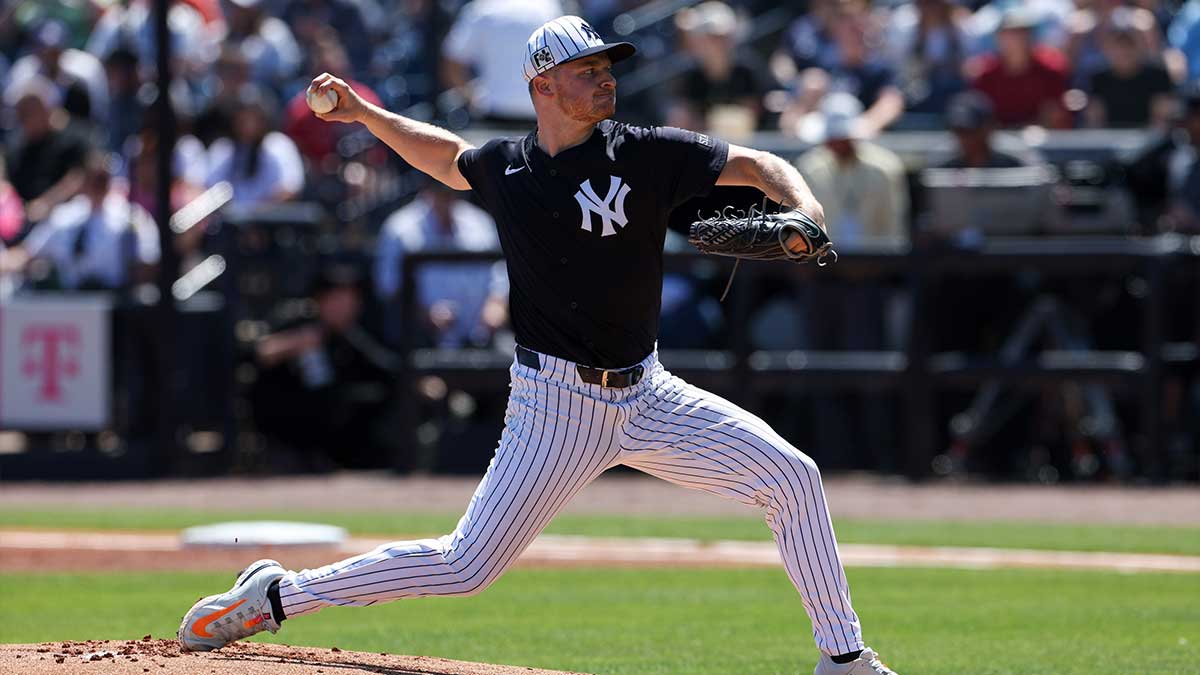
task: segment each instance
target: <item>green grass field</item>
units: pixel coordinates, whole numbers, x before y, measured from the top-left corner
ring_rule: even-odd
[[[587,570],[516,569],[478,597],[405,601],[364,609],[334,609],[292,621],[271,641],[377,652],[382,651],[573,670],[608,675],[809,673],[816,655],[800,600],[781,570]],[[1200,579],[1195,575],[1008,570],[882,569],[847,570],[869,643],[904,675],[1200,673]],[[234,573],[0,574],[0,642],[38,642],[69,639],[169,637],[194,598],[227,588]],[[837,522],[842,542],[1200,554],[1200,529],[1048,525],[1021,523]],[[42,509],[0,511],[0,526],[174,531],[187,526],[231,519],[292,519],[338,524],[356,534],[394,536],[444,533],[454,526],[457,514],[384,514],[341,512],[219,512]],[[553,521],[549,533],[606,536],[660,536],[717,539],[766,540],[770,534],[759,518],[635,518],[567,515]]]
[[[1033,549],[1200,555],[1200,528],[1037,524],[1010,522],[952,522],[837,520],[835,526],[840,542],[926,546],[973,546]],[[443,534],[453,529],[459,514],[286,511],[271,512],[219,511],[140,511],[129,509],[0,510],[0,527],[28,527],[176,531],[189,526],[232,520],[296,520],[340,525],[356,535],[421,536]],[[769,540],[770,534],[762,520],[749,511],[746,517],[632,517],[561,515],[551,523],[546,533],[598,536],[692,538],[706,540]]]
[[[780,570],[517,570],[477,597],[403,601],[365,609],[339,608],[291,621],[271,641],[377,652],[382,651],[576,670],[607,675],[809,673],[815,658],[808,623],[797,596]],[[1197,578],[1187,575],[1072,573],[1028,570],[978,571],[897,569],[850,569],[849,575],[868,640],[904,675],[1021,674],[1196,673],[1200,655],[1200,613],[1196,611]],[[172,574],[0,575],[0,642],[172,636],[182,613],[197,596],[228,587],[230,574]]]

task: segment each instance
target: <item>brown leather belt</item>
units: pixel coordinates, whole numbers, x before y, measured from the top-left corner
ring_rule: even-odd
[[[601,386],[607,388],[625,388],[635,385],[642,380],[645,369],[641,364],[622,370],[606,370],[577,365],[576,369],[580,379],[587,383]],[[518,345],[516,349],[516,357],[519,364],[541,371],[540,357],[537,353]]]

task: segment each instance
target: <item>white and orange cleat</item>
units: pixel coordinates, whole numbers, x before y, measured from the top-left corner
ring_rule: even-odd
[[[192,606],[183,619],[178,632],[178,638],[183,648],[190,651],[210,651],[266,630],[275,633],[281,628],[274,618],[268,592],[270,585],[288,573],[277,561],[265,559],[254,562],[239,574],[233,588],[222,594],[205,597]]]
[[[880,660],[877,653],[869,648],[864,648],[858,658],[850,663],[836,665],[828,655],[821,654],[820,659],[814,671],[814,675],[898,675]]]

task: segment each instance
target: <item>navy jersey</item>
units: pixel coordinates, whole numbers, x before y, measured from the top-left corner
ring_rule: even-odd
[[[460,155],[458,167],[496,223],[510,278],[511,318],[518,343],[530,349],[594,367],[617,368],[638,363],[653,350],[657,336],[663,274],[662,252],[670,210],[689,199],[709,193],[724,167],[728,153],[727,143],[698,133],[665,127],[641,128],[607,120],[599,123],[589,139],[551,158],[536,145],[536,131],[523,138],[496,139]]]

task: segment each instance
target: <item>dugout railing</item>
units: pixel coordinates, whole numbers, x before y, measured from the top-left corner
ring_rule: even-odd
[[[1137,402],[1136,423],[1138,442],[1133,451],[1145,477],[1158,481],[1168,479],[1163,408],[1163,387],[1167,374],[1192,377],[1200,360],[1200,325],[1185,341],[1167,342],[1166,325],[1170,306],[1196,304],[1188,298],[1168,297],[1168,279],[1174,274],[1194,296],[1200,267],[1200,237],[1163,235],[1143,238],[1054,237],[997,239],[972,248],[886,244],[843,251],[838,263],[819,270],[822,279],[853,279],[855,283],[891,284],[903,289],[909,302],[906,337],[901,349],[864,351],[759,350],[752,346],[748,326],[756,287],[766,281],[804,283],[813,276],[809,268],[780,264],[742,264],[725,305],[729,348],[717,350],[661,350],[661,359],[670,370],[700,386],[731,394],[753,409],[766,395],[831,390],[891,392],[901,405],[901,471],[912,480],[929,476],[945,417],[938,409],[938,395],[949,390],[975,390],[991,382],[1027,391],[1059,383],[1095,383],[1117,388]],[[1137,348],[1034,350],[1018,359],[1002,358],[998,354],[934,350],[937,315],[955,309],[938,305],[936,287],[966,278],[1030,273],[1046,280],[1081,277],[1139,280],[1138,311],[1127,318],[1138,326]],[[419,421],[412,384],[421,375],[438,375],[451,387],[482,391],[504,391],[513,355],[498,350],[416,348],[402,340],[399,346],[403,357],[403,428],[414,431]],[[402,271],[401,316],[415,322],[418,271],[423,265],[491,262],[500,258],[495,254],[428,252],[407,255]],[[697,254],[667,254],[666,270],[686,272],[697,264],[729,266],[726,262]]]

